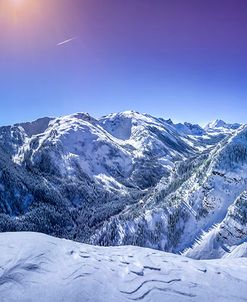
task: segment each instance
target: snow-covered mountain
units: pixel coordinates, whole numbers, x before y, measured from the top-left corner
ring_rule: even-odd
[[[92,240],[101,244],[134,244],[152,247],[168,251],[177,252],[181,252],[185,249],[194,244],[200,236],[207,232],[215,225],[224,221],[229,223],[228,214],[236,204],[241,208],[242,228],[246,228],[246,213],[245,198],[238,197],[246,190],[247,178],[246,170],[247,156],[247,128],[243,126],[228,136],[213,148],[201,155],[178,164],[173,174],[168,177],[163,177],[153,190],[148,194],[137,204],[135,204],[121,212],[119,215],[112,218]],[[232,241],[225,240],[225,245],[229,246],[233,245]],[[246,240],[246,233],[243,229],[242,241]],[[114,229],[114,236],[110,235]]]
[[[234,124],[224,122],[224,121],[220,119],[216,119],[216,120],[207,124],[204,129],[207,131],[215,131],[230,130],[234,130],[238,129],[241,125],[242,124],[236,123],[232,123]]]
[[[247,192],[245,191],[239,195],[232,205],[228,207],[227,213],[224,219],[218,224],[213,227],[210,231],[206,233],[201,237],[200,241],[196,242],[194,246],[186,251],[184,255],[197,259],[208,259],[225,257],[230,255],[232,251],[238,249],[238,256],[240,252],[238,247],[242,245],[246,247],[247,242],[245,243],[247,236],[247,226],[246,222],[247,218]],[[242,250],[241,252],[243,256],[247,257],[246,250]]]
[[[247,292],[246,281],[247,258],[239,258],[233,251],[230,258],[217,260],[194,260],[178,255],[170,254],[145,248],[127,246],[123,247],[97,247],[36,233],[6,233],[0,235],[1,248],[0,259],[0,302],[25,302],[29,301],[42,302],[61,302],[65,301],[78,302],[84,301],[93,302],[156,301],[172,301],[177,302],[194,301],[208,301],[231,302],[246,301]]]
[[[204,128],[187,122],[176,124],[171,121],[132,111],[127,111],[108,115],[97,119],[84,112],[56,118],[43,118],[30,123],[20,123],[12,126],[0,127],[0,231],[34,231],[100,245],[136,245],[185,254],[195,258],[219,258],[228,254],[238,246],[246,241],[247,219],[246,195],[247,187],[247,126],[238,124],[228,124],[220,120],[210,123]]]

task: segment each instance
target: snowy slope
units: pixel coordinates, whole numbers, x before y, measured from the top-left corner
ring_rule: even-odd
[[[64,301],[79,302],[83,301],[94,302],[150,301],[160,302],[169,301],[177,302],[190,301],[227,301],[231,302],[246,301],[247,293],[246,281],[247,258],[231,258],[219,260],[203,261],[197,261],[185,257],[143,248],[127,246],[119,247],[96,247],[35,233],[2,233],[0,237],[1,250],[0,259],[0,302],[25,302],[29,301],[42,302],[60,302]]]
[[[234,251],[234,254],[242,255],[246,255],[247,250],[244,241],[247,241],[247,192],[245,191],[240,194],[240,195],[235,201],[228,209],[227,213],[223,221],[216,226],[212,228],[209,232],[204,234],[200,240],[191,248],[186,251],[184,255],[191,257],[195,259],[205,259],[227,257]]]
[[[14,126],[2,126],[4,127],[0,127],[0,146],[7,155],[11,157],[17,155],[22,146],[28,141],[28,137],[23,128],[22,127]]]
[[[193,245],[202,234],[209,231],[214,225],[222,222],[236,199],[246,189],[247,183],[247,175],[246,171],[247,155],[247,128],[243,126],[233,132],[201,159],[196,158],[194,164],[190,159],[182,169],[178,167],[177,172],[169,178],[162,179],[150,194],[145,197],[142,202],[129,208],[124,211],[117,217],[113,217],[111,221],[105,224],[101,231],[92,238],[92,242],[104,245],[113,244],[132,244],[144,246],[153,247],[167,251],[180,252]],[[242,220],[243,228],[239,228],[243,233],[241,241],[247,237],[245,231],[247,220]],[[235,233],[237,239],[240,235]],[[236,245],[241,242],[236,240]],[[179,174],[179,170],[184,171]]]
[[[97,121],[88,115],[81,113],[73,115],[61,117],[50,122],[49,126],[44,133],[33,137],[24,152],[29,154],[29,159],[32,164],[47,172],[52,168],[62,175],[73,174],[78,167],[84,171],[87,175],[97,175],[101,173],[118,176],[119,174],[125,176],[129,173],[131,162],[130,154],[122,148],[108,133],[98,126]],[[44,158],[49,162],[49,166],[44,162]]]

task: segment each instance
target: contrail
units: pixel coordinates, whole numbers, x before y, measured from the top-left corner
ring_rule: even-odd
[[[68,39],[57,44],[57,46],[58,46],[69,43],[70,42],[76,39],[77,39],[77,37],[73,37],[73,38]]]

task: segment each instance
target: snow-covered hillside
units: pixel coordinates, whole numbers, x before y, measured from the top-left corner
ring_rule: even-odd
[[[181,252],[196,243],[199,237],[206,233],[217,224],[223,222],[228,225],[230,220],[227,216],[235,205],[234,201],[246,190],[247,180],[246,168],[247,158],[247,128],[243,126],[230,134],[212,149],[193,160],[183,161],[169,178],[163,177],[154,189],[140,202],[122,211],[120,215],[113,217],[91,241],[105,245],[112,244],[134,244],[151,247],[173,252]],[[247,215],[246,206],[241,204],[245,201],[240,198],[241,214],[241,227],[238,227],[239,233],[235,232],[235,243],[231,240],[225,240],[226,250],[232,246],[246,240]],[[241,231],[241,241],[239,238]]]
[[[181,256],[144,248],[127,246],[119,247],[97,247],[35,233],[1,233],[0,238],[1,249],[0,258],[0,302],[7,302],[65,302],[69,301],[107,302],[138,301],[152,301],[159,302],[171,301],[175,302],[192,301],[206,301],[228,302],[246,301],[247,293],[247,278],[246,274],[247,266],[247,258],[239,258],[235,256],[227,259],[204,261],[194,260]]]
[[[210,259],[216,258],[227,257],[234,251],[238,250],[238,254],[243,253],[239,247],[240,245],[247,246],[242,242],[246,241],[247,235],[247,193],[245,190],[234,202],[228,209],[225,217],[222,222],[215,226],[208,232],[203,235],[198,242],[196,242],[194,246],[186,251],[184,255],[197,259]]]
[[[135,245],[154,248],[175,253],[188,253],[191,257],[200,258],[221,257],[246,240],[247,211],[243,197],[247,189],[247,129],[245,125],[227,123],[217,120],[203,128],[187,122],[176,124],[170,120],[133,111],[127,111],[108,115],[97,119],[84,112],[55,118],[42,118],[33,122],[17,124],[13,126],[0,127],[0,231],[33,231],[99,245]],[[213,242],[214,252],[209,254],[207,247],[211,247]]]

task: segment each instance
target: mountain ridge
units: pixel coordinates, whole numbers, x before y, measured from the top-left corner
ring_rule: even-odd
[[[33,122],[16,124],[12,126],[0,127],[0,150],[4,155],[0,163],[0,167],[3,172],[0,176],[0,231],[38,231],[57,236],[100,245],[124,245],[129,244],[150,247],[170,252],[181,253],[195,244],[199,236],[210,231],[215,224],[222,224],[226,229],[233,220],[227,218],[230,213],[239,213],[239,199],[241,204],[245,202],[240,196],[246,190],[247,178],[245,167],[247,160],[247,131],[245,125],[235,124],[227,124],[220,120],[203,128],[186,122],[175,124],[171,121],[134,111],[126,111],[95,118],[86,113],[77,113],[56,118],[42,118]],[[224,243],[225,250],[231,250],[232,245],[237,243],[229,237]],[[200,253],[189,252],[194,257],[208,257],[202,248]],[[241,205],[241,216],[246,217],[246,207]],[[220,257],[224,254],[215,252],[215,256]],[[245,217],[242,222],[244,227],[247,221]]]

